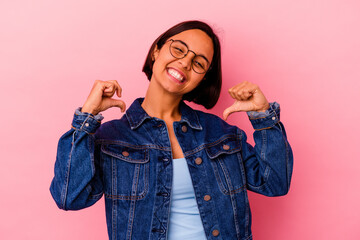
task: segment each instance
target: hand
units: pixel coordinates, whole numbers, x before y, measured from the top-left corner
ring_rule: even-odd
[[[109,108],[114,107],[119,107],[123,113],[125,111],[126,107],[125,103],[121,100],[113,99],[112,96],[116,93],[118,97],[121,97],[122,90],[120,86],[116,80],[112,80],[106,81],[96,80],[90,93],[86,101],[83,106],[81,111],[90,113],[95,115]]]
[[[233,105],[224,110],[223,115],[224,120],[227,120],[228,116],[234,112],[245,111],[245,112],[252,111],[265,112],[269,108],[269,104],[263,93],[261,91],[259,87],[255,84],[245,81],[236,85],[228,90],[228,91],[231,96],[235,101]]]

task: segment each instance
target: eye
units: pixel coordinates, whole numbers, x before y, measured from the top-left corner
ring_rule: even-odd
[[[174,50],[179,53],[184,53],[184,52],[181,48],[175,47],[174,46]]]
[[[199,68],[204,69],[204,65],[198,61],[196,61],[195,59],[194,64],[196,67],[201,67]]]

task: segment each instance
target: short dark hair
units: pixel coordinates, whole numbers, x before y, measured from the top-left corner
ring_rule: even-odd
[[[221,90],[222,81],[221,62],[221,52],[219,39],[211,27],[207,24],[203,22],[199,21],[186,21],[178,24],[172,27],[158,37],[153,43],[149,51],[147,56],[142,70],[146,75],[149,81],[152,76],[152,70],[154,61],[152,55],[154,51],[156,46],[160,50],[161,48],[169,38],[177,34],[187,30],[196,29],[202,30],[204,32],[212,39],[214,51],[213,58],[209,69],[200,83],[195,89],[188,93],[183,96],[183,100],[192,101],[203,106],[208,109],[212,108],[217,103]]]

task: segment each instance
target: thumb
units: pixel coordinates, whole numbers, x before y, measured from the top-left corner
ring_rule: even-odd
[[[229,115],[236,111],[235,106],[234,108],[234,104],[224,110],[223,115],[223,119],[226,121]]]
[[[250,104],[252,103],[246,102],[248,101],[243,101],[235,100],[235,101],[231,106],[224,110],[223,115],[224,120],[227,120],[228,116],[233,113],[235,112],[244,111],[248,111],[245,109],[248,109]]]
[[[116,99],[110,99],[110,107],[118,107],[122,110],[120,111],[123,112],[126,110],[126,105],[124,101]]]

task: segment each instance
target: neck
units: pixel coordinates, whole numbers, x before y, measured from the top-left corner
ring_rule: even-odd
[[[175,95],[164,91],[158,91],[159,88],[152,87],[152,85],[156,84],[155,81],[150,81],[150,84],[145,96],[145,98],[141,106],[142,106],[149,116],[154,117],[165,120],[178,121],[181,119],[181,114],[179,110],[179,106],[182,96]]]

